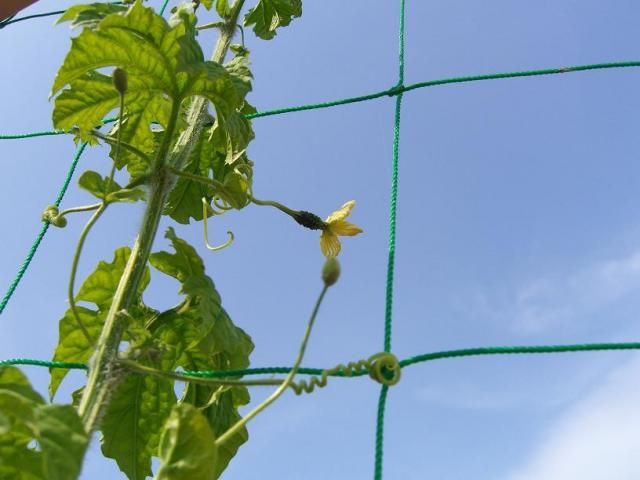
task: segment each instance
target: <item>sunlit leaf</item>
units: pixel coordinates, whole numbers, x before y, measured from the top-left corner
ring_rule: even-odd
[[[167,127],[171,105],[179,106],[182,100],[194,95],[202,96],[211,101],[223,117],[241,107],[244,98],[239,95],[227,70],[214,62],[204,60],[202,52],[195,38],[195,17],[184,9],[174,16],[171,25],[151,8],[144,7],[138,0],[124,13],[114,13],[107,15],[92,28],[85,28],[80,35],[72,40],[72,47],[57,75],[52,88],[52,96],[68,86],[56,99],[53,116],[55,128],[68,129],[77,125],[79,139],[92,142],[91,129],[100,124],[104,116],[119,105],[119,93],[110,85],[110,78],[97,70],[106,67],[119,67],[128,73],[128,88],[125,94],[125,107],[122,139],[149,154],[152,144],[151,124]],[[122,163],[132,159],[128,152],[123,156]]]

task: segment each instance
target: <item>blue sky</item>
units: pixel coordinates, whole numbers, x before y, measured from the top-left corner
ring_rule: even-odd
[[[638,68],[443,86],[409,92],[403,101],[393,351],[400,358],[431,351],[487,345],[574,343],[637,340],[640,278],[640,176],[638,126]],[[640,471],[639,355],[630,351],[570,355],[468,358],[421,364],[405,369],[401,382],[389,392],[386,420],[385,479],[497,479],[501,480],[637,478]],[[394,99],[386,97],[367,103],[258,119],[249,155],[255,162],[255,194],[325,216],[351,198],[358,202],[350,218],[366,232],[345,240],[340,258],[344,274],[323,305],[304,365],[323,367],[364,358],[382,349],[389,193]],[[640,4],[631,0],[614,2],[559,0],[528,3],[502,0],[441,2],[407,0],[406,83],[453,76],[640,59],[638,52]],[[216,219],[211,225],[214,241],[233,229],[237,241],[221,253],[208,253],[203,247],[201,225],[177,226],[177,233],[197,246],[232,318],[254,337],[253,366],[291,365],[318,290],[322,261],[316,233],[303,230],[273,209],[251,207]],[[303,16],[268,43],[247,35],[256,80],[249,100],[261,110],[364,94],[391,87],[397,80],[398,1],[314,1],[305,0]],[[367,379],[332,380],[327,388],[304,398],[288,394],[250,425],[250,438],[222,478],[233,479],[372,478],[377,385]],[[0,261],[0,285],[8,285],[39,227],[40,212],[54,200],[75,148],[70,136],[0,142],[0,195],[4,223]],[[1,134],[51,129],[51,104],[47,99],[53,77],[69,46],[69,30],[48,18],[19,23],[0,31]],[[57,321],[65,309],[68,269],[82,222],[80,214],[63,230],[51,229],[32,266],[0,320],[0,357],[50,358],[57,339]],[[92,232],[80,265],[81,279],[102,259],[111,259],[115,247],[131,244],[140,221],[141,206],[114,206]],[[155,274],[144,300],[157,309],[174,305],[178,299],[174,283]],[[100,458],[95,441],[81,478],[118,478],[115,463]],[[106,152],[98,148],[82,156],[81,169],[109,170]],[[62,402],[83,381],[83,373],[71,373],[57,399]],[[73,2],[42,0],[24,14],[59,9]],[[48,378],[45,369],[26,368],[34,384],[44,393]],[[89,198],[73,185],[62,206],[86,204]],[[213,33],[201,35],[206,53],[211,49]],[[266,396],[266,390],[255,390],[254,401]],[[160,237],[155,249],[167,246]]]

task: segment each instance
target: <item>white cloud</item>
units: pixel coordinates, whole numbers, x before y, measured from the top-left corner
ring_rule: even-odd
[[[524,335],[538,334],[561,327],[569,326],[574,330],[583,326],[594,320],[591,315],[609,310],[614,304],[635,291],[640,292],[640,249],[625,257],[597,261],[586,267],[567,273],[551,273],[510,289],[506,292],[482,290],[474,293],[470,303],[468,298],[464,301],[458,300],[458,305],[468,314],[485,318],[492,318],[511,325],[513,333]],[[634,301],[640,300],[640,296],[634,297]]]
[[[618,259],[598,262],[588,267],[560,278],[549,278],[537,280],[522,288],[516,293],[515,312],[516,328],[524,333],[533,333],[593,312],[618,300],[630,292],[640,289],[640,250],[628,256]]]
[[[604,379],[601,385],[557,420],[553,426],[547,430],[530,456],[523,465],[505,478],[509,480],[562,480],[571,479],[592,480],[637,480],[640,476],[640,386],[638,382],[640,375],[640,355],[636,355],[633,359],[614,371]]]

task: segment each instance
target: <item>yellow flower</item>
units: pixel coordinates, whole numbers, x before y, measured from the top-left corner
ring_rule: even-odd
[[[353,236],[363,232],[363,230],[357,226],[344,220],[349,215],[355,204],[354,200],[345,203],[339,210],[332,213],[325,221],[325,228],[321,234],[320,243],[321,251],[327,257],[334,257],[338,255],[341,249],[341,243],[337,236]]]

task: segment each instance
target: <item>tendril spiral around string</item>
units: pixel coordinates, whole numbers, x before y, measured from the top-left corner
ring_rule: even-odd
[[[324,370],[319,376],[315,376],[292,383],[290,386],[298,396],[304,393],[311,393],[317,388],[322,388],[326,386],[328,382],[328,377],[338,375],[347,377],[358,376],[368,373],[371,378],[381,384],[389,386],[395,385],[399,382],[401,375],[401,368],[398,360],[396,356],[387,352],[381,352],[371,356],[367,359],[338,365],[330,369]]]

